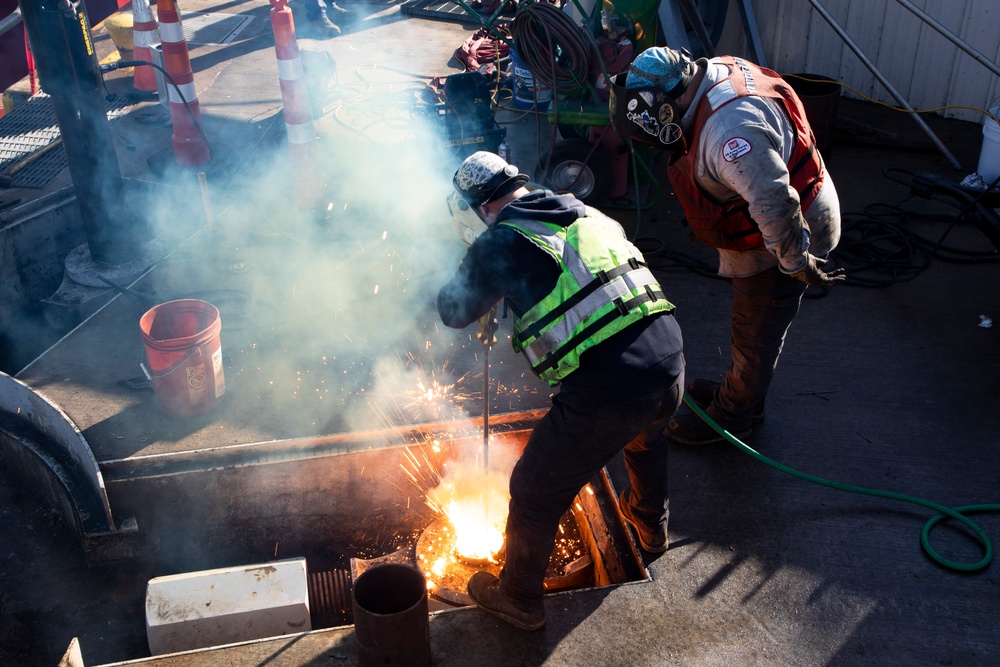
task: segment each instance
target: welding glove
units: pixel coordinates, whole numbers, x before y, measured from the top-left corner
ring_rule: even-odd
[[[496,306],[494,306],[478,320],[479,331],[477,333],[477,338],[482,342],[484,346],[491,346],[497,342],[495,334],[498,329],[499,325]]]
[[[806,263],[801,270],[790,275],[812,287],[823,287],[832,285],[846,280],[845,270],[841,267],[830,272],[825,272],[820,269],[821,265],[825,264],[828,260],[806,253]]]

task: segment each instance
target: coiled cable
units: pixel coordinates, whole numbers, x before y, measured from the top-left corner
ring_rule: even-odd
[[[555,6],[543,1],[524,5],[518,12],[512,24],[512,32],[515,51],[533,75],[557,94],[581,93],[588,91],[588,79],[593,51],[592,42],[567,14]]]

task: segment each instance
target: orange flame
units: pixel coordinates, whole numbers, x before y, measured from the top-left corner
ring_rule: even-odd
[[[455,553],[466,559],[496,562],[496,556],[502,547],[509,500],[506,475],[496,472],[487,472],[472,464],[460,464],[450,467],[442,484],[429,492],[428,498],[432,505],[440,508],[456,532]]]

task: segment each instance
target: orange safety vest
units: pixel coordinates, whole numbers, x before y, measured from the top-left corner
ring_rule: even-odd
[[[668,176],[696,238],[706,244],[717,248],[742,251],[764,246],[764,240],[757,225],[750,216],[747,202],[741,198],[734,202],[723,204],[697,184],[694,175],[694,162],[701,131],[710,116],[727,104],[747,95],[776,99],[782,103],[795,128],[795,143],[789,163],[790,185],[799,193],[801,211],[806,211],[819,192],[824,179],[823,165],[802,104],[790,86],[775,72],[739,58],[724,56],[716,60],[731,67],[732,72],[728,78],[714,85],[702,98],[696,112],[688,152],[672,161],[667,170]],[[718,93],[713,95],[714,109],[709,102],[710,92],[728,82],[731,91],[724,91],[720,101]]]

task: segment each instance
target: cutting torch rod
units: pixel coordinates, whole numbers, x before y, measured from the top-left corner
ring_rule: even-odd
[[[483,353],[484,363],[483,382],[483,460],[484,470],[488,472],[489,466],[489,371],[490,366],[489,359],[489,352],[491,347],[496,341],[495,335],[498,325],[496,305],[480,318],[478,336],[484,347]]]
[[[488,472],[489,468],[489,363],[489,352],[491,346],[488,344],[484,346],[484,365],[483,408],[483,459],[484,471]]]

